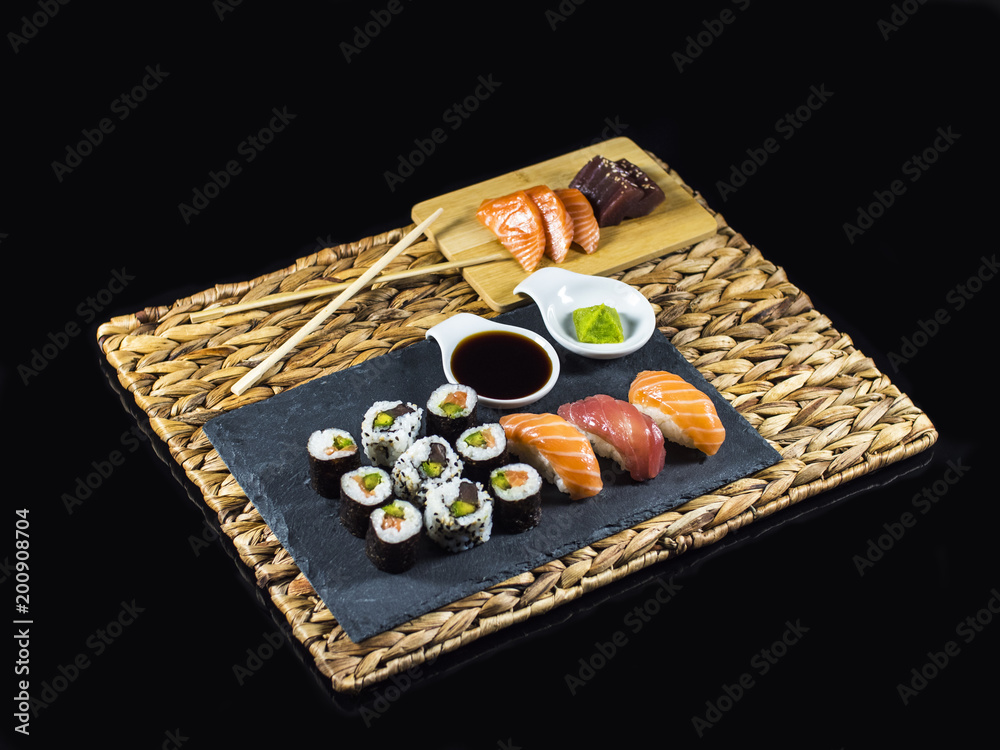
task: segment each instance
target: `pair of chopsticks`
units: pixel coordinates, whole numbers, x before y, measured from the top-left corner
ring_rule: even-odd
[[[189,317],[191,322],[196,324],[213,320],[236,313],[310,299],[346,290],[355,282],[346,281],[321,285],[297,291],[280,292],[264,296],[251,301],[215,307],[191,313]],[[464,268],[491,262],[507,260],[513,257],[508,253],[503,252],[471,258],[450,261],[407,269],[382,275],[375,279],[373,283],[388,282]]]
[[[321,325],[345,302],[370,282],[393,260],[415,241],[423,232],[444,210],[439,208],[413,229],[359,277],[352,282],[311,289],[304,292],[284,293],[261,298],[250,303],[210,309],[199,320],[211,319],[205,315],[212,312],[212,318],[292,299],[289,295],[295,295],[295,299],[314,297],[343,287],[340,294],[323,308],[284,343],[233,385],[231,391],[236,395],[241,395],[251,387],[276,363]],[[404,271],[379,277],[379,282],[434,272],[448,268],[459,268],[492,260],[502,260],[505,256],[499,255],[467,261],[456,261]],[[194,313],[190,316],[193,322],[200,322],[194,318],[199,313]]]

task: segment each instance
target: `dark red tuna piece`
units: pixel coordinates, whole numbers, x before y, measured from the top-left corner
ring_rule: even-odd
[[[647,215],[657,206],[665,200],[663,191],[646,173],[637,166],[625,159],[620,159],[616,163],[626,174],[628,179],[643,191],[643,196],[626,214],[626,218],[634,218]]]
[[[614,162],[602,156],[595,156],[580,170],[568,186],[579,190],[590,200],[600,227],[617,225],[627,218],[633,218],[646,215],[665,199],[662,191],[639,167],[624,159]]]

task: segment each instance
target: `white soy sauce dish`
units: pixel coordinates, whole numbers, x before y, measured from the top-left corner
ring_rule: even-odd
[[[530,296],[539,308],[544,323],[551,336],[564,348],[579,355],[596,359],[614,359],[630,354],[645,345],[656,328],[655,313],[648,300],[634,288],[620,281],[606,277],[582,274],[555,267],[546,267],[536,271],[513,288],[514,293]],[[622,343],[600,344],[579,342],[573,320],[573,310],[603,304],[616,309],[622,324],[624,339]]]
[[[560,375],[560,364],[557,352],[546,338],[528,329],[496,322],[470,313],[458,313],[427,330],[425,338],[436,340],[440,348],[445,376],[450,383],[466,385],[475,389],[480,403],[502,409],[520,408],[539,400],[551,391]]]

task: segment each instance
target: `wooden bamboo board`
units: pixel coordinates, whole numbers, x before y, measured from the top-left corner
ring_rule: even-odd
[[[642,168],[664,191],[665,201],[648,216],[627,220],[616,226],[602,228],[599,250],[589,256],[574,246],[561,267],[577,272],[594,275],[609,275],[715,235],[717,227],[715,218],[686,191],[648,154],[630,139],[620,136],[421,202],[412,208],[412,218],[418,224],[440,207],[445,211],[427,233],[448,260],[461,260],[491,254],[503,249],[492,233],[477,220],[475,213],[483,200],[540,184],[555,188],[566,187],[580,169],[596,154],[614,160],[625,158]],[[502,313],[526,301],[512,289],[528,275],[512,258],[465,269],[463,273],[468,282],[492,309]],[[554,265],[550,259],[544,258],[540,267]]]

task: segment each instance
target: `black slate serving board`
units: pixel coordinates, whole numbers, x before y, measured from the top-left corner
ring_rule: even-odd
[[[338,501],[324,499],[310,488],[305,444],[313,430],[339,426],[359,438],[362,415],[375,400],[402,399],[424,406],[433,389],[445,382],[439,346],[429,339],[216,417],[205,425],[206,434],[246,494],[352,640],[360,641],[677,507],[690,500],[776,463],[781,457],[658,331],[639,351],[616,360],[592,360],[555,347],[561,359],[561,378],[549,395],[522,410],[554,413],[560,404],[602,392],[626,400],[629,383],[641,369],[669,370],[683,377],[711,397],[727,431],[727,439],[715,457],[668,443],[666,467],[656,478],[639,484],[607,459],[600,459],[605,487],[598,496],[573,502],[548,485],[543,492],[543,511],[540,526],[518,535],[496,530],[489,542],[464,553],[446,553],[425,538],[415,567],[396,576],[378,571],[365,556],[364,541],[351,535],[338,521]],[[549,337],[535,305],[499,315],[496,321],[528,328]],[[504,411],[479,406],[480,422],[497,421]]]

